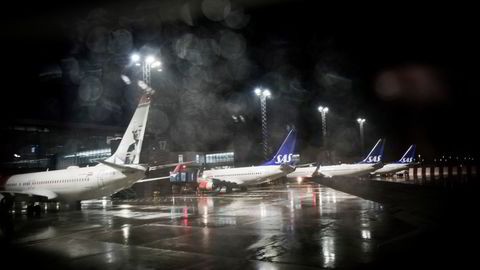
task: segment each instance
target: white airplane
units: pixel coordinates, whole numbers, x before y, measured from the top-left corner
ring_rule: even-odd
[[[392,174],[401,171],[406,170],[410,167],[416,164],[414,161],[415,157],[416,146],[415,145],[411,145],[402,157],[401,159],[394,163],[390,163],[385,165],[381,168],[370,173],[373,175],[390,174]]]
[[[287,178],[295,178],[299,179],[308,178],[316,176],[321,176],[330,178],[337,176],[357,176],[367,174],[371,172],[376,170],[382,166],[382,161],[384,146],[384,140],[380,139],[377,142],[365,159],[358,163],[353,164],[349,164],[331,165],[325,166],[297,167],[295,171],[287,175]]]
[[[198,184],[198,189],[202,191],[215,191],[221,189],[222,187],[226,187],[228,193],[235,187],[245,188],[248,186],[256,185],[274,180],[286,175],[296,169],[288,163],[291,163],[296,140],[296,133],[293,128],[288,134],[286,138],[273,158],[269,161],[259,166],[243,167],[224,169],[204,170],[202,176],[197,179]]]
[[[88,200],[110,195],[131,186],[137,181],[144,178],[148,167],[139,163],[140,154],[148,116],[152,91],[142,95],[138,106],[115,153],[110,157],[96,166],[79,168],[78,166],[71,166],[66,169],[22,174],[0,177],[0,199],[15,200],[29,201],[32,206],[34,202],[53,200],[71,203],[77,203],[77,208],[81,200]],[[167,164],[162,167],[174,166],[178,164]]]

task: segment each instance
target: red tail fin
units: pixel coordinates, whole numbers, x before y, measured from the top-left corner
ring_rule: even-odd
[[[173,172],[171,173],[174,174],[185,171],[186,169],[186,165],[184,164],[178,164],[175,168]]]

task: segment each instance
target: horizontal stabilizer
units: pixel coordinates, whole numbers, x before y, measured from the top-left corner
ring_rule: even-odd
[[[175,167],[179,165],[185,165],[193,163],[195,161],[189,161],[187,162],[182,162],[166,164],[154,166],[152,166],[148,168],[150,172],[151,171],[165,168],[174,167]]]
[[[126,171],[130,170],[137,171],[146,171],[146,168],[140,165],[128,165],[118,164],[112,163],[104,160],[102,161],[97,161],[100,163],[105,165],[116,169],[122,171]]]
[[[149,178],[136,181],[135,183],[139,183],[148,182],[161,180],[168,179],[171,177],[169,176],[165,176],[163,177]]]

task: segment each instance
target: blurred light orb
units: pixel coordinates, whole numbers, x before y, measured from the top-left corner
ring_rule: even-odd
[[[220,52],[222,56],[228,59],[236,59],[242,56],[246,49],[246,44],[245,40],[242,35],[235,33],[231,31],[222,31],[220,39]]]
[[[224,20],[229,14],[231,10],[231,5],[229,0],[203,0],[201,6],[202,11],[205,16],[209,19],[216,22]]]
[[[97,100],[101,97],[103,90],[103,86],[99,78],[91,76],[87,76],[81,81],[78,94],[81,101],[86,102],[93,102]]]
[[[109,51],[115,54],[120,54],[127,53],[132,50],[133,44],[133,39],[132,35],[129,30],[123,29],[119,29],[111,32],[109,36],[108,47]]]
[[[106,52],[109,38],[108,39],[110,31],[107,28],[103,27],[94,27],[90,32],[87,37],[86,41],[86,45],[89,50],[96,53],[102,53]]]
[[[249,15],[245,15],[243,9],[239,9],[232,11],[226,16],[225,21],[226,25],[231,28],[234,29],[240,29],[244,27],[249,23],[250,17]]]

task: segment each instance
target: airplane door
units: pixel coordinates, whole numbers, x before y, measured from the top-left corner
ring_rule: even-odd
[[[103,190],[105,188],[104,183],[104,173],[101,172],[96,175],[96,176],[98,188]]]

